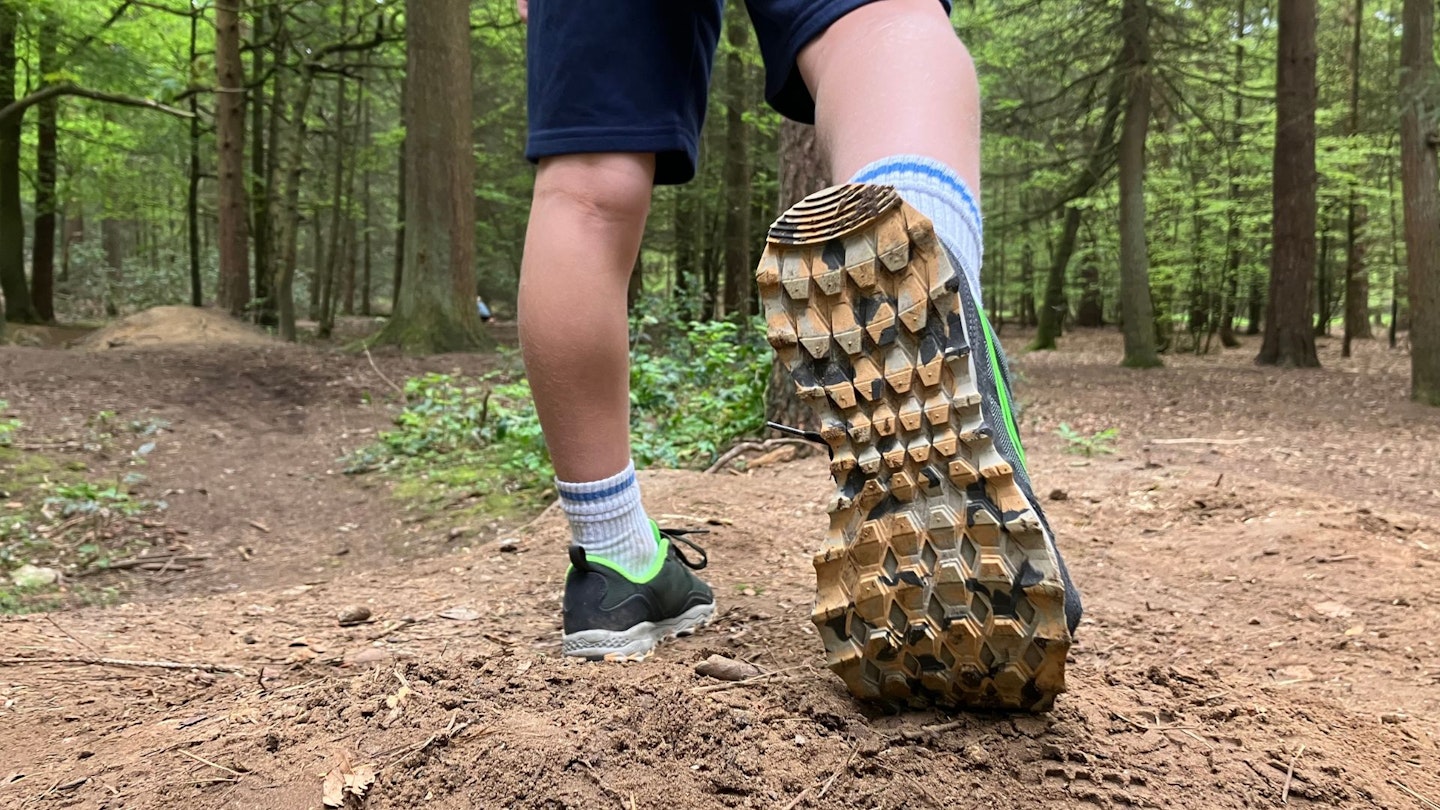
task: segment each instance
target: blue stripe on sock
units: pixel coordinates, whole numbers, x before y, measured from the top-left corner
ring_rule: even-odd
[[[632,473],[622,481],[606,489],[594,492],[569,492],[562,486],[557,486],[560,497],[565,500],[583,502],[592,502],[619,495],[629,488],[636,485],[636,476]]]
[[[969,189],[951,173],[927,164],[913,161],[898,161],[884,163],[854,177],[853,182],[863,183],[872,182],[881,177],[896,172],[913,172],[941,182],[960,196],[969,208],[978,223],[981,219],[980,211]]]

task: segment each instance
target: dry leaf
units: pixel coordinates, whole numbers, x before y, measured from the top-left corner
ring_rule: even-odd
[[[378,767],[376,763],[371,762],[353,766],[342,766],[332,769],[325,777],[322,789],[322,799],[325,806],[338,808],[345,806],[347,793],[361,799],[376,779]]]
[[[740,661],[723,656],[712,654],[704,661],[696,665],[695,670],[698,674],[724,681],[740,681],[759,676],[762,672],[759,667],[747,662]]]
[[[387,728],[399,719],[412,692],[408,686],[402,686],[397,692],[386,697],[385,704],[390,710],[386,717],[381,724],[382,728]]]
[[[1323,616],[1330,618],[1345,618],[1353,615],[1353,610],[1341,603],[1333,601],[1327,601],[1311,605],[1312,609]]]
[[[475,621],[480,618],[480,613],[474,609],[461,607],[445,609],[438,614],[439,617],[459,622],[466,622]]]
[[[330,807],[342,807],[345,801],[344,794],[346,783],[345,775],[340,768],[334,768],[325,776],[322,791],[322,799],[325,806]]]

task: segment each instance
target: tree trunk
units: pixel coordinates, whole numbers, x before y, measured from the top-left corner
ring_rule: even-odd
[[[6,300],[5,319],[11,322],[32,323],[39,320],[29,292],[24,265],[24,225],[21,198],[20,158],[22,116],[16,115],[0,123],[0,289]],[[15,37],[19,18],[11,0],[0,0],[0,109],[14,101],[16,66]]]
[[[38,105],[36,184],[36,208],[32,262],[32,300],[38,316],[44,322],[54,322],[54,271],[56,224],[57,148],[58,138],[58,99],[50,99]],[[40,26],[39,70],[42,78],[53,75],[57,68],[56,39],[58,35],[58,21],[54,15],[46,15]]]
[[[333,330],[337,277],[340,272],[344,246],[342,217],[346,211],[345,190],[347,139],[345,130],[348,113],[347,83],[342,71],[336,78],[336,104],[333,125],[333,177],[329,229],[329,249],[321,276],[320,309],[318,337],[328,340]],[[342,30],[348,28],[350,4],[347,0],[340,2],[340,18]],[[340,57],[340,69],[344,71],[345,61],[343,52]]]
[[[1256,363],[1292,367],[1319,367],[1311,314],[1312,284],[1316,266],[1315,239],[1317,213],[1315,151],[1317,0],[1278,0],[1277,128],[1273,164],[1272,266],[1263,342]]]
[[[368,159],[362,182],[363,228],[363,273],[360,294],[360,314],[367,317],[371,315],[371,295],[373,262],[372,235],[374,228],[374,217],[372,189],[372,174]],[[372,145],[372,113],[373,103],[367,99],[363,104],[363,140],[367,153]]]
[[[1074,322],[1077,327],[1096,328],[1104,326],[1104,312],[1100,281],[1100,270],[1097,258],[1092,252],[1084,258],[1079,267],[1079,276],[1081,291]]]
[[[219,280],[216,305],[237,317],[243,315],[250,302],[249,257],[247,224],[248,210],[244,157],[245,117],[244,67],[241,54],[240,15],[244,0],[228,0],[215,6],[217,85],[215,123],[218,146],[218,230]]]
[[[125,242],[122,223],[107,215],[101,222],[102,245],[107,269],[106,274],[105,309],[106,315],[113,318],[121,314],[117,299],[123,280],[123,272],[125,256]]]
[[[406,244],[406,223],[407,149],[408,137],[402,137],[397,150],[397,208],[395,238],[395,248],[391,305],[390,309],[392,317],[398,307],[404,271],[404,260]],[[400,105],[403,115],[408,103],[407,80],[403,75],[400,80]]]
[[[1037,320],[1034,291],[1034,271],[1035,267],[1033,247],[1029,240],[1029,230],[1027,226],[1021,253],[1021,292],[1019,297],[1017,318],[1022,327],[1031,327],[1036,326]]]
[[[678,316],[683,322],[695,319],[694,287],[699,275],[699,234],[696,190],[694,186],[683,186],[676,189],[674,200],[673,227],[675,242],[675,303]],[[782,122],[782,144],[785,130]]]
[[[744,316],[754,311],[753,274],[750,252],[750,172],[749,125],[743,118],[749,103],[749,77],[744,54],[750,28],[742,3],[731,3],[725,24],[728,52],[725,57],[725,88],[727,133],[723,176],[725,208],[724,225],[724,312],[730,316]]]
[[[350,215],[350,206],[355,199],[357,171],[365,140],[364,129],[366,117],[366,85],[363,79],[358,83],[355,123],[351,131],[350,158],[348,162],[345,195],[347,201],[346,218],[346,242],[347,248],[341,297],[342,315],[355,316],[358,239],[357,224],[354,217]]]
[[[814,127],[785,120],[781,124],[779,143],[779,210],[783,212],[808,195],[828,186],[829,172],[818,144]],[[804,429],[814,429],[816,423],[809,409],[797,396],[795,383],[777,358],[773,365],[767,392],[766,414],[767,420]]]
[[[1357,191],[1351,188],[1347,208],[1347,251],[1345,273],[1344,333],[1342,347],[1342,357],[1351,357],[1351,341],[1357,338],[1367,339],[1373,337],[1369,320],[1369,293],[1368,276],[1364,261],[1363,231],[1367,220],[1367,209],[1357,198]],[[1351,138],[1358,137],[1360,128],[1359,106],[1362,59],[1361,51],[1364,10],[1363,0],[1355,0],[1350,55],[1350,112],[1347,133]]]
[[[1242,258],[1242,238],[1239,207],[1241,196],[1240,175],[1237,160],[1242,147],[1244,104],[1244,39],[1246,27],[1246,0],[1238,0],[1237,5],[1234,34],[1235,40],[1233,85],[1234,89],[1233,110],[1227,154],[1229,177],[1229,203],[1226,248],[1227,253],[1219,329],[1220,344],[1227,348],[1237,348],[1240,344],[1233,331],[1238,303],[1239,274]]]
[[[1119,147],[1119,180],[1120,278],[1124,347],[1122,365],[1133,368],[1148,368],[1162,365],[1157,352],[1154,310],[1149,283],[1148,247],[1145,230],[1145,201],[1144,197],[1145,151],[1150,114],[1150,70],[1149,11],[1146,0],[1124,0],[1122,22],[1128,55],[1128,101]]]
[[[1068,308],[1065,296],[1065,277],[1081,221],[1081,210],[1073,205],[1066,205],[1061,237],[1048,272],[1043,303],[1039,312],[1037,333],[1030,350],[1053,350],[1060,335],[1065,314]],[[1100,129],[1084,170],[1066,191],[1066,200],[1077,200],[1087,195],[1100,180],[1112,146],[1126,86],[1126,74],[1124,70],[1117,70],[1110,83]]]
[[[270,46],[265,42],[270,9],[258,4],[253,11],[252,56],[251,82],[255,85],[251,102],[251,215],[253,238],[253,273],[256,303],[255,321],[260,324],[270,326],[275,325],[271,235],[270,190],[267,185],[268,177],[267,149],[274,149],[274,142],[266,143],[266,119],[265,54]]]
[[[1440,106],[1434,50],[1435,0],[1404,0],[1400,90],[1401,110],[1401,164],[1409,289],[1412,380],[1411,395],[1415,400],[1440,407],[1440,199],[1436,198],[1440,182],[1440,170],[1437,166],[1437,146],[1440,142],[1436,116]]]
[[[474,304],[474,215],[469,4],[464,0],[407,0],[406,199],[406,239],[403,280],[394,315],[376,339],[377,343],[397,345],[410,352],[431,353],[481,348],[488,344]]]
[[[297,338],[294,281],[298,259],[299,199],[306,133],[305,119],[314,84],[313,69],[308,63],[303,63],[300,73],[301,82],[295,104],[291,111],[291,133],[284,153],[285,169],[284,200],[277,243],[282,252],[276,278],[275,292],[277,299],[280,330],[283,339],[293,343]],[[278,147],[272,143],[272,150]]]
[[[201,179],[200,147],[201,143],[201,126],[197,96],[193,93],[188,101],[191,115],[189,130],[189,162],[187,204],[186,210],[188,237],[188,251],[191,303],[195,307],[203,307],[203,288],[201,272],[201,247],[199,211],[199,190]],[[190,20],[189,54],[192,70],[196,64],[198,57],[197,51],[200,10],[193,8]]]

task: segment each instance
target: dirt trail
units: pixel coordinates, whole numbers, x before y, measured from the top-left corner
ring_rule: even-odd
[[[492,542],[442,554],[440,544],[395,551],[397,506],[324,470],[360,431],[381,426],[385,409],[360,405],[359,391],[381,391],[367,363],[306,350],[210,355],[113,355],[90,367],[61,352],[0,350],[0,381],[23,415],[39,404],[56,410],[54,435],[121,381],[145,380],[145,396],[126,405],[171,414],[178,449],[149,472],[156,487],[178,487],[201,470],[263,468],[233,493],[219,476],[207,501],[177,500],[171,520],[191,520],[195,542],[252,546],[253,558],[221,557],[181,595],[0,622],[0,655],[160,659],[241,667],[242,674],[45,663],[0,667],[0,807],[320,807],[322,776],[341,765],[377,764],[379,777],[360,807],[932,807],[1057,806],[1223,808],[1280,806],[1430,808],[1440,799],[1440,656],[1434,636],[1440,555],[1440,415],[1403,403],[1403,359],[1366,344],[1354,362],[1327,355],[1324,372],[1256,371],[1246,350],[1217,358],[1180,358],[1153,374],[1117,370],[1113,336],[1075,336],[1060,354],[1019,359],[1032,465],[1088,609],[1070,666],[1070,690],[1048,717],[894,713],[853,703],[824,666],[808,617],[815,535],[823,526],[824,464],[814,458],[734,476],[662,471],[645,475],[650,512],[678,525],[714,522],[706,542],[722,614],[712,628],[636,666],[585,665],[557,659],[565,528],[553,515],[520,532],[511,552]],[[692,671],[711,652],[754,660],[774,675],[742,686],[722,685]],[[1083,433],[1119,427],[1116,455],[1068,455],[1053,430],[1063,421]],[[373,622],[342,629],[335,614],[352,603],[370,608]],[[334,527],[351,522],[351,553],[333,558]],[[381,365],[395,379],[420,366],[387,357]],[[273,533],[248,537],[242,528],[262,514]],[[233,372],[259,357],[270,365],[253,379]]]

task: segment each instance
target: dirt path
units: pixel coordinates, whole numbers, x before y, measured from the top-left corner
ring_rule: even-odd
[[[2,391],[18,408],[50,407],[57,432],[124,381],[147,394],[129,404],[169,415],[177,447],[150,471],[156,488],[204,479],[209,498],[176,499],[171,519],[192,524],[194,542],[255,549],[248,561],[222,555],[179,596],[0,622],[0,655],[158,659],[239,667],[240,673],[50,663],[0,667],[0,807],[319,807],[325,773],[374,762],[379,777],[360,807],[933,807],[1057,806],[1231,808],[1280,806],[1428,808],[1440,799],[1440,654],[1434,637],[1440,556],[1440,414],[1403,403],[1402,360],[1375,346],[1317,373],[1256,371],[1245,350],[1219,358],[1176,358],[1166,370],[1143,374],[1114,368],[1112,336],[1079,336],[1062,353],[1020,360],[1031,460],[1089,611],[1070,668],[1071,691],[1048,717],[896,714],[854,704],[826,671],[808,619],[813,538],[823,525],[824,464],[814,458],[734,476],[662,471],[645,476],[651,512],[677,524],[716,523],[706,540],[722,616],[707,632],[668,647],[645,665],[590,666],[557,659],[565,530],[549,516],[502,544],[396,546],[404,515],[360,482],[324,474],[340,451],[386,418],[359,395],[382,389],[366,363],[303,349],[264,355],[263,373],[247,376],[225,357],[135,355],[82,367],[67,353],[0,349]],[[774,675],[733,687],[695,675],[693,665],[712,652],[754,660]],[[1083,433],[1119,428],[1116,455],[1070,455],[1053,431],[1063,421]],[[349,604],[369,607],[372,623],[339,628],[335,614]],[[386,373],[399,379],[410,361],[383,359]],[[271,534],[244,528],[261,514]]]

